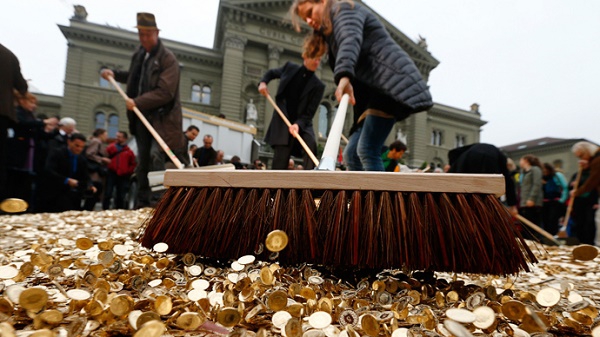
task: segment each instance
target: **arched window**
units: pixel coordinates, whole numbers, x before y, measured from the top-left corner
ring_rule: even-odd
[[[109,81],[105,80],[102,76],[99,76],[99,86],[103,88],[109,88],[110,86],[110,85]]]
[[[111,113],[108,119],[108,125],[106,129],[108,132],[108,137],[111,138],[115,138],[116,134],[119,130],[119,119],[118,115],[113,113],[112,115]]]
[[[321,137],[327,137],[329,129],[329,125],[328,110],[326,106],[322,104],[319,106],[318,125],[318,136]]]
[[[95,115],[95,129],[104,128],[105,130],[106,126],[106,114],[103,112],[101,111],[97,111]]]
[[[201,103],[206,104],[210,104],[211,98],[211,88],[208,86],[206,85],[202,87],[201,99]]]
[[[200,103],[201,101],[201,89],[200,85],[196,84],[193,84],[192,86],[191,97],[191,101],[195,103]]]

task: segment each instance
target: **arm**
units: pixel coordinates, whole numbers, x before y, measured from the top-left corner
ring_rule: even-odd
[[[558,201],[561,203],[565,203],[568,198],[569,193],[568,190],[568,184],[563,174],[559,172],[555,172],[555,179],[557,179],[559,184],[557,185],[561,186],[562,191],[560,200]]]
[[[85,154],[86,159],[89,160],[102,164],[102,156],[98,155],[100,148],[101,144],[97,141],[94,139],[88,146],[86,149]]]
[[[542,192],[542,176],[541,169],[537,168],[537,166],[535,166],[531,168],[531,174],[532,180],[531,189],[528,194],[526,199],[528,202],[530,201],[534,203],[535,201]],[[533,206],[535,205],[530,205]]]
[[[299,112],[299,116],[295,123],[299,126],[300,130],[306,129],[312,122],[314,116],[321,102],[324,93],[325,85],[319,81],[319,85],[314,88],[307,96],[309,100],[304,111]]]
[[[339,5],[340,7],[337,13],[333,10],[335,14],[332,18],[333,30],[333,37],[338,48],[335,56],[334,77],[336,83],[339,83],[341,78],[346,77],[350,80],[354,79],[355,72],[355,68],[357,64],[363,42],[364,26],[366,18],[365,12],[352,7],[348,4],[343,3]]]
[[[577,189],[574,193],[575,196],[579,196],[585,193],[590,192],[596,189],[600,186],[600,155],[596,154],[593,159],[590,163],[590,173],[588,179],[580,186]]]

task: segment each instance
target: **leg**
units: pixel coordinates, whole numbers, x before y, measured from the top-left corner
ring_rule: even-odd
[[[381,149],[395,122],[394,118],[388,118],[371,115],[367,115],[364,121],[360,138],[358,142],[357,151],[358,155],[363,166],[366,171],[385,171],[381,157]]]
[[[316,141],[313,136],[307,133],[305,133],[301,135],[303,140],[304,140],[309,149],[312,151],[315,156],[317,156],[317,145]],[[315,164],[314,163],[306,151],[303,150],[303,162],[304,170],[311,170],[315,168]]]
[[[161,171],[165,170],[165,157],[166,155],[162,149],[153,137],[151,137],[151,147],[150,154],[151,162],[150,171]]]
[[[357,152],[357,147],[360,136],[362,131],[362,127],[358,127],[356,131],[352,133],[346,146],[343,154],[343,158],[347,166],[349,171],[364,171],[363,167]]]
[[[110,208],[110,205],[116,181],[116,173],[112,171],[109,171],[107,175],[106,188],[104,192],[102,206],[104,211]]]
[[[290,158],[291,152],[291,146],[285,145],[278,145],[274,146],[273,145],[274,153],[272,167],[273,170],[287,170],[288,164]]]
[[[129,182],[129,176],[122,176],[116,178],[116,191],[115,204],[115,208],[120,209],[126,209],[125,196],[126,191],[128,190]]]

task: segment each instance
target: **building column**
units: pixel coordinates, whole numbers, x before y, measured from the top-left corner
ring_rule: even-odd
[[[268,68],[270,69],[279,68],[280,66],[279,62],[280,56],[284,49],[281,47],[269,44],[268,47]],[[264,121],[264,125],[265,133],[271,121],[274,109],[268,102],[265,106]],[[275,100],[275,96],[277,92],[279,81],[270,81],[268,85],[268,90],[273,99]]]
[[[224,47],[224,56],[222,82],[222,88],[220,104],[220,109],[223,114],[229,118],[242,121],[244,120],[244,116],[241,116],[241,111],[245,111],[241,107],[240,94],[242,91],[242,84],[244,60],[244,50],[248,39],[237,36],[230,36],[225,38]]]
[[[420,166],[424,162],[423,158],[427,158],[427,144],[429,144],[429,133],[427,125],[428,112],[422,112],[420,113],[412,114],[407,121],[407,125],[409,129],[407,133],[408,135],[407,139],[409,151],[408,165]]]

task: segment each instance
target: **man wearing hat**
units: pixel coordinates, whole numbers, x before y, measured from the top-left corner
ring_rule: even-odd
[[[130,132],[135,136],[138,149],[138,164],[136,171],[139,189],[136,207],[145,207],[150,205],[150,196],[151,192],[147,175],[150,170],[164,170],[164,165],[168,158],[151,134],[133,112],[134,107],[137,107],[153,126],[169,147],[183,163],[187,164],[186,145],[182,131],[182,116],[179,92],[179,64],[174,54],[164,46],[159,38],[159,32],[154,15],[150,13],[137,13],[137,27],[141,46],[134,54],[128,71],[104,69],[100,72],[103,78],[114,77],[116,81],[127,84],[127,95],[126,106]]]

